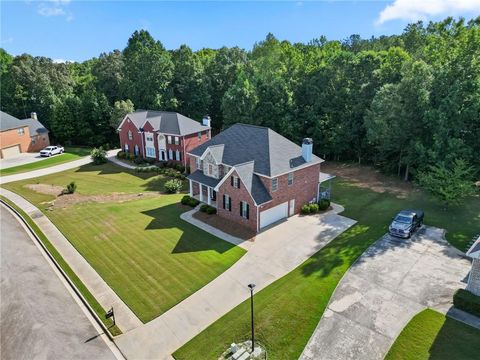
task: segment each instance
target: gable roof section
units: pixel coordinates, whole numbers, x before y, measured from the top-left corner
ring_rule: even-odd
[[[147,121],[151,124],[154,130],[162,133],[182,136],[210,129],[210,127],[204,126],[199,122],[189,118],[181,114],[174,112],[160,111],[141,110],[127,114],[126,116],[118,128],[119,131],[126,118],[130,119],[138,129],[142,128]]]
[[[215,145],[224,145],[222,163],[232,166],[249,162],[254,160],[254,172],[261,175],[272,177],[308,166],[322,162],[323,160],[313,154],[312,161],[307,163],[301,156],[301,147],[292,142],[269,128],[244,124],[235,124],[203,144],[192,150],[190,153],[196,156],[202,156],[206,149]]]
[[[201,157],[202,161],[209,152],[213,157],[217,165],[222,163],[224,148],[224,144],[219,144],[221,145],[214,145],[207,148]]]
[[[467,252],[466,255],[472,258],[476,259],[480,259],[480,235],[471,247]]]
[[[18,128],[28,126],[29,130],[31,136],[41,134],[48,133],[48,130],[37,120],[31,118],[22,120],[16,118],[7,113],[0,111],[0,131],[4,131]]]

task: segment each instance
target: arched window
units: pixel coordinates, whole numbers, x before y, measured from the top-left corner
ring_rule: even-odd
[[[173,151],[170,149],[168,150],[169,154],[169,160],[173,160]]]
[[[176,150],[176,159],[177,161],[181,161],[181,155],[179,150]]]
[[[128,134],[128,138],[129,140],[133,140],[133,135],[131,131],[129,129]]]
[[[139,154],[139,149],[138,145],[135,145],[134,151],[136,156],[140,155]]]

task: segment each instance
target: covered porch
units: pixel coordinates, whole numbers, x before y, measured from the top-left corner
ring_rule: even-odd
[[[214,189],[220,180],[218,179],[206,176],[198,170],[188,176],[189,184],[189,195],[203,203],[205,203],[216,208],[217,208],[217,195]]]
[[[319,177],[319,179],[318,201],[321,199],[326,199],[331,200],[331,198],[332,180],[337,177],[336,176],[331,174],[325,173],[320,172]]]

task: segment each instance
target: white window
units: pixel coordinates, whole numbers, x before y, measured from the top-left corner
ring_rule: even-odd
[[[292,172],[288,174],[288,184],[289,186],[293,185],[294,179],[294,173]]]
[[[172,144],[172,136],[167,136],[167,142],[168,144]]]
[[[229,211],[231,211],[231,197],[229,195],[225,194],[223,196],[224,201],[223,204],[223,209],[225,209]]]
[[[212,164],[208,164],[208,175],[210,175],[210,177],[213,173],[213,166]]]
[[[241,201],[240,204],[240,214],[243,218],[248,219],[249,217],[249,206],[247,202]]]
[[[18,128],[17,130],[17,134],[20,135],[24,135],[25,131],[24,132],[24,128]]]
[[[146,153],[147,157],[154,158],[155,158],[155,149],[150,147],[147,147],[146,149]]]
[[[168,151],[168,156],[169,160],[173,160],[173,152],[170,148]]]
[[[278,189],[278,178],[273,178],[272,181],[272,192],[277,191]]]
[[[129,148],[128,144],[125,144],[124,147],[125,152],[129,152]]]
[[[236,176],[232,176],[231,181],[231,185],[237,188],[240,188],[240,179]]]
[[[196,157],[198,158],[195,159],[196,169],[200,169],[201,167],[201,162],[200,158]]]
[[[179,150],[176,150],[175,155],[175,159],[178,161],[182,160],[181,159],[181,155]]]
[[[136,156],[140,155],[139,154],[139,149],[138,145],[135,145],[134,151]]]
[[[34,145],[36,143],[36,139],[32,137],[31,140],[32,145]]]
[[[202,135],[202,133],[200,132],[198,132],[198,139],[201,139]]]
[[[131,131],[129,129],[128,134],[128,138],[129,140],[133,140],[133,135]]]
[[[180,142],[179,137],[175,137],[174,139],[175,141],[175,145],[179,145]]]

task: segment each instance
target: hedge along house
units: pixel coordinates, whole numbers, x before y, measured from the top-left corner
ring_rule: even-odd
[[[191,173],[188,177],[190,188],[190,195],[203,202],[216,207],[218,216],[235,221],[257,232],[274,223],[300,212],[302,205],[319,200],[320,166],[323,160],[313,154],[313,143],[311,139],[304,139],[300,147],[269,128],[243,124],[236,124],[189,152]]]
[[[140,110],[126,115],[120,124],[117,130],[119,134],[121,147],[123,151],[148,159],[154,159],[157,161],[173,161],[187,166],[189,162],[186,154],[191,150],[209,140],[211,136],[210,119],[207,115],[201,123],[175,112]]]

